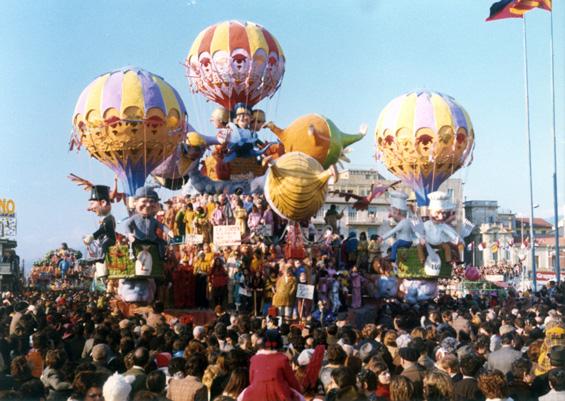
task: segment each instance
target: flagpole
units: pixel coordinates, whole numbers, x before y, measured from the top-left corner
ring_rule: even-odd
[[[553,16],[553,11],[550,10],[550,39],[551,61],[551,87],[552,109],[552,125],[554,169],[553,176],[553,193],[554,213],[555,235],[555,266],[556,282],[560,283],[560,257],[559,234],[558,200],[557,171],[557,145],[556,128],[555,105],[555,86],[554,63],[554,49]]]
[[[524,63],[525,101],[525,120],[528,148],[529,179],[530,199],[530,229],[531,251],[532,280],[534,292],[536,291],[537,287],[536,272],[535,249],[535,240],[533,227],[534,217],[533,191],[532,162],[531,134],[529,112],[529,99],[528,76],[527,44],[526,27],[526,15],[524,15],[522,19],[523,23],[523,41]]]

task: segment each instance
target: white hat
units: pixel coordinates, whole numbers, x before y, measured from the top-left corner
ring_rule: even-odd
[[[441,191],[434,191],[436,192],[428,193],[428,197],[430,201],[429,206],[428,205],[429,210],[453,210],[454,206],[450,199],[449,195]]]
[[[299,355],[297,359],[298,364],[301,366],[307,366],[310,362],[311,361],[314,350],[310,349],[304,349]]]
[[[403,192],[395,191],[389,191],[390,206],[400,210],[406,211],[407,209],[408,211],[407,204],[408,195]]]

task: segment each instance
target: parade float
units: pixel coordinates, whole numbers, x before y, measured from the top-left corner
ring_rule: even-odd
[[[463,238],[470,234],[473,225],[455,214],[455,206],[447,194],[438,190],[443,182],[461,168],[471,163],[474,144],[474,131],[468,114],[452,97],[437,92],[422,91],[408,93],[394,99],[381,111],[375,131],[375,138],[377,150],[376,157],[387,169],[415,193],[417,206],[408,205],[408,194],[401,192],[390,193],[391,206],[390,215],[395,222],[395,227],[384,235],[384,239],[395,237],[392,247],[391,257],[398,280],[399,293],[412,303],[434,298],[437,293],[437,279],[451,277],[453,265],[459,262]],[[384,277],[382,287],[390,292],[394,278]]]

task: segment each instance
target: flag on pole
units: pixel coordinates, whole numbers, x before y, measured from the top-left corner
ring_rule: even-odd
[[[496,242],[492,243],[490,249],[491,247],[491,252],[493,253],[497,253],[499,249],[499,241],[494,241]]]
[[[534,8],[540,8],[548,11],[552,11],[552,0],[501,0],[491,5],[490,10],[490,14],[486,21],[491,21],[510,18],[523,18],[523,15]]]
[[[483,251],[486,247],[486,244],[484,242],[480,242],[478,245],[478,247],[479,251]]]
[[[521,246],[522,249],[525,249],[529,248],[529,244],[530,242],[528,237],[526,237],[522,243]]]
[[[468,247],[466,247],[468,251],[472,251],[474,247],[474,241],[472,241],[466,246]]]

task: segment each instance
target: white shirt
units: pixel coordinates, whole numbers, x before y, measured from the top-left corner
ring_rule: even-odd
[[[462,241],[459,235],[452,226],[444,223],[437,223],[437,224],[430,220],[423,223],[425,235],[425,239],[429,244],[437,246],[443,243],[450,242],[456,244]]]
[[[412,222],[407,217],[396,224],[397,225],[383,235],[383,241],[391,237],[396,234],[396,239],[399,240],[409,241],[411,242],[415,239],[415,235]]]

